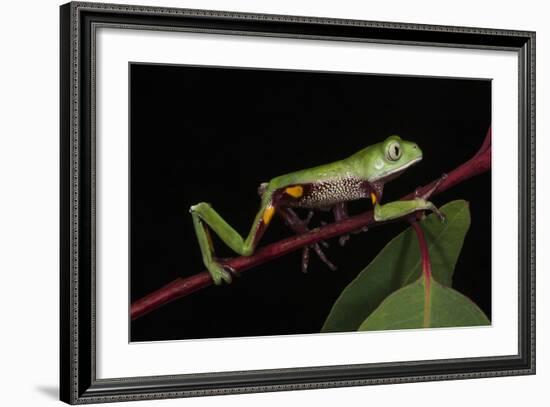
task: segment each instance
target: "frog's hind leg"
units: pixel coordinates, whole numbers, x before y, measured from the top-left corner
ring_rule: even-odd
[[[191,208],[191,212],[195,231],[200,248],[204,265],[208,270],[215,284],[217,285],[221,284],[222,280],[229,284],[232,280],[231,271],[227,269],[217,262],[215,260],[215,253],[213,244],[209,230],[202,219],[196,212],[197,209],[202,210],[201,204]]]
[[[245,239],[232,227],[212,208],[210,204],[203,202],[193,206],[190,209],[195,230],[201,251],[204,263],[211,275],[216,285],[221,284],[222,280],[228,283],[232,281],[231,270],[216,261],[213,244],[208,228],[215,232],[225,244],[238,254],[244,256],[250,256],[254,251],[258,243],[268,226],[276,210],[276,201],[271,194],[264,194],[261,206],[255,218],[248,235]]]

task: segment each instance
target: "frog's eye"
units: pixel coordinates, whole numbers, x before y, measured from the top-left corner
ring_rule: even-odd
[[[396,161],[400,159],[402,154],[402,150],[400,145],[399,142],[395,141],[389,144],[387,148],[387,158],[391,161]]]

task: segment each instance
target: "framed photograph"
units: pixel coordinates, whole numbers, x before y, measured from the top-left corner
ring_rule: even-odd
[[[531,374],[535,374],[535,32],[504,30],[72,2],[61,6],[61,400],[72,404]]]

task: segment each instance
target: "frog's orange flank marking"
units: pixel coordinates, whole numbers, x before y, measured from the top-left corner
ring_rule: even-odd
[[[265,210],[263,214],[263,222],[265,225],[269,224],[275,212],[275,208],[274,207],[270,205]]]
[[[300,198],[303,194],[303,187],[299,185],[297,186],[289,187],[285,189],[285,193],[295,198]]]
[[[377,201],[377,199],[376,194],[375,194],[371,192],[371,200],[373,205],[375,205]]]

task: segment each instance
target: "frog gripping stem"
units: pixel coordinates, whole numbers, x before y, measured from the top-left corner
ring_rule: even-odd
[[[373,211],[371,210],[325,226],[267,245],[247,255],[223,260],[223,265],[236,273],[241,273],[300,249],[328,239],[359,231],[366,227],[377,226],[384,223],[375,220]],[[400,198],[400,200],[410,200],[426,193],[434,196],[465,182],[478,175],[485,173],[491,169],[491,129],[488,129],[485,140],[476,154],[471,158],[447,173],[448,174],[433,181]],[[132,303],[130,313],[132,321],[153,311],[166,304],[212,285],[214,281],[212,276],[207,270],[188,277],[180,277]],[[402,220],[408,220],[409,216],[403,216]],[[208,239],[205,231],[204,242]]]
[[[278,213],[286,225],[290,228],[297,234],[303,234],[309,232],[308,224],[312,217],[313,213],[311,210],[305,220],[300,219],[296,212],[290,208],[282,208]],[[319,244],[325,241],[320,242],[317,242],[309,246],[304,246],[302,253],[302,259],[301,268],[303,273],[307,273],[310,256],[310,249],[313,249],[321,261],[327,265],[330,270],[334,271],[338,268],[331,262],[330,262],[322,250]]]

